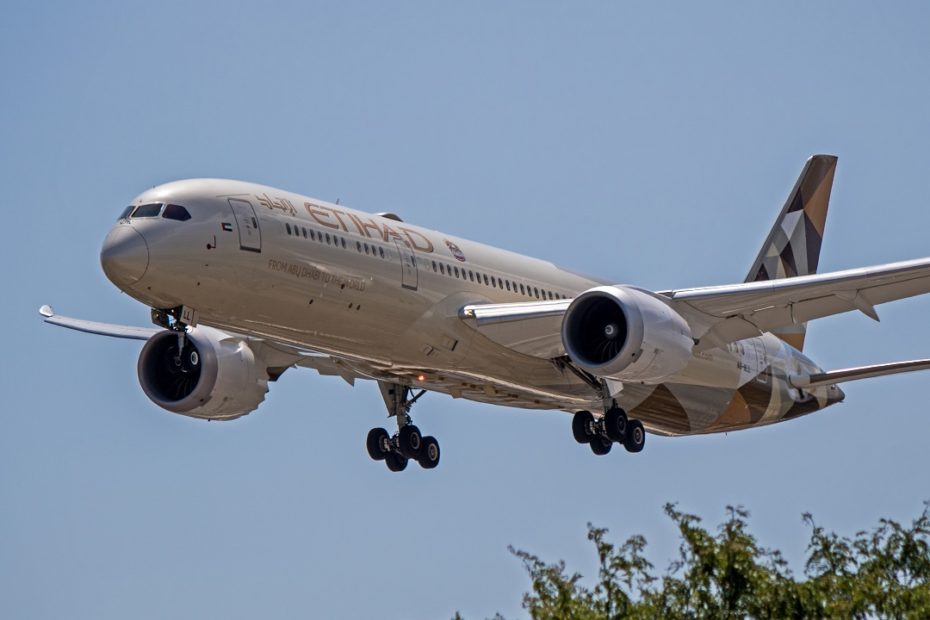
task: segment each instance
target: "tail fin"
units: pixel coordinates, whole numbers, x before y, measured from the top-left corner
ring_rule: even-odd
[[[746,279],[747,282],[787,278],[816,273],[819,258],[837,158],[831,155],[815,155],[809,158],[760,251]],[[806,329],[806,322],[777,330],[774,334],[797,349],[802,351]]]

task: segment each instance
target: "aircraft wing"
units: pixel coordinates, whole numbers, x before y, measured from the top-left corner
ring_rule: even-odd
[[[915,360],[872,365],[836,370],[822,373],[812,374],[808,376],[799,378],[792,378],[791,382],[795,387],[807,389],[856,380],[922,370],[930,369],[930,359]]]
[[[46,323],[56,325],[75,330],[94,334],[126,339],[147,340],[161,330],[154,328],[128,326],[98,322],[56,315],[50,305],[43,305],[39,310]]]
[[[857,310],[878,321],[875,305],[930,292],[930,257],[870,267],[781,279],[738,284],[667,291],[659,293],[669,298],[673,307],[688,320],[700,349],[711,348],[786,326],[845,312]]]
[[[876,305],[930,292],[930,257],[870,267],[772,280],[659,292],[688,322],[700,350],[717,347],[775,329],[857,309],[877,321]],[[461,318],[495,342],[519,352],[536,357],[550,358],[565,355],[561,340],[561,320],[572,300],[499,304],[476,304],[465,306],[460,313]]]

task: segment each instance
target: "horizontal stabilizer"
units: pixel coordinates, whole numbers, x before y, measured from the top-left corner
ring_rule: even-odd
[[[154,328],[127,326],[84,320],[56,315],[50,305],[43,305],[39,311],[46,323],[88,333],[126,339],[147,340],[161,330]]]
[[[792,384],[799,389],[815,388],[843,382],[915,371],[930,369],[930,359],[921,359],[849,368],[814,374],[804,377],[790,379]]]

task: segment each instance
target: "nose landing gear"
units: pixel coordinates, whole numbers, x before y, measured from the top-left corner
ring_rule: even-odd
[[[199,353],[194,349],[186,351],[188,327],[194,327],[197,323],[197,311],[184,305],[173,308],[165,309],[151,308],[151,319],[153,323],[171,331],[177,333],[177,344],[173,361],[175,366],[180,369],[188,367],[197,367],[199,363]]]
[[[368,433],[366,445],[369,456],[375,460],[384,460],[390,471],[403,471],[411,459],[417,461],[423,469],[434,469],[440,461],[440,450],[438,441],[432,436],[423,436],[418,428],[413,424],[409,414],[410,407],[426,392],[422,390],[412,398],[408,398],[411,391],[409,387],[399,384],[378,381],[378,384],[388,409],[389,416],[395,417],[398,427],[397,433],[391,435],[383,428],[374,428]]]
[[[645,443],[645,430],[641,421],[634,419],[628,419],[625,411],[613,403],[600,418],[595,418],[590,411],[580,411],[575,414],[572,421],[572,430],[575,440],[579,443],[589,445],[593,453],[597,455],[603,455],[609,452],[613,443],[621,443],[628,452],[635,453],[642,451]]]

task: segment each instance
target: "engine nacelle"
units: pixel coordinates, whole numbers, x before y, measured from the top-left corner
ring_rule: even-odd
[[[615,286],[601,286],[586,291],[574,299],[564,314],[561,333],[563,345],[567,354],[577,366],[598,377],[647,383],[658,383],[685,368],[692,356],[693,341],[690,328],[686,321],[669,306],[650,294],[634,288]]]
[[[268,390],[268,376],[266,368],[256,357],[247,340],[206,326],[198,326],[188,330],[183,356],[178,357],[178,334],[171,331],[159,332],[146,342],[140,354],[137,367],[141,387],[147,396],[157,405],[169,411],[197,418],[228,420],[248,414],[259,406]]]

